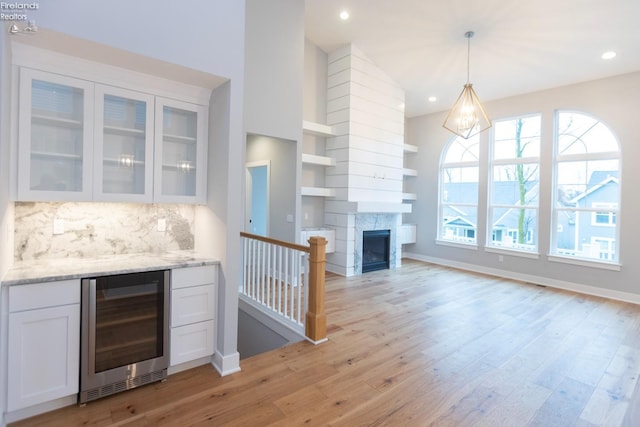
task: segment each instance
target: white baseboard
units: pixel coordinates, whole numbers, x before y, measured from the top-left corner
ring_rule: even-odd
[[[238,352],[233,353],[229,355],[223,355],[217,351],[216,351],[213,357],[212,364],[216,370],[220,373],[221,376],[225,376],[241,371],[240,364],[240,356]]]
[[[311,338],[305,337],[307,341],[313,344],[314,345],[318,345],[323,343],[328,342],[328,338],[324,338],[320,340],[316,341],[309,339]]]
[[[168,367],[167,371],[167,375],[171,375],[190,369],[207,364],[212,363],[212,356],[207,356],[197,359],[193,360],[176,365]]]
[[[6,413],[5,418],[2,425],[10,423],[31,417],[72,405],[77,404],[78,400],[78,394],[73,395],[57,399],[40,404],[17,410],[12,412]]]
[[[520,273],[471,264],[418,254],[405,252],[402,257],[406,258],[446,266],[479,273],[487,274],[503,278],[527,282],[559,289],[631,303],[636,304],[640,304],[640,295],[631,293],[613,290],[587,285],[544,277]]]

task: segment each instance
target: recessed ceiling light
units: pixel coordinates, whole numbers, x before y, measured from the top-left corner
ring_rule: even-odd
[[[348,20],[350,16],[348,11],[344,10],[340,13],[340,19],[344,20]]]
[[[435,96],[430,96],[429,98],[428,96],[428,101],[433,103],[434,102],[438,101],[437,100],[437,97]]]
[[[604,52],[601,56],[601,58],[605,60],[612,59],[616,57],[616,52],[612,51],[606,51],[608,52]]]

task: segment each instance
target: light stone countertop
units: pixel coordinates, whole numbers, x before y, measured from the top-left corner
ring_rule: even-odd
[[[2,280],[2,286],[6,286],[53,281],[75,279],[136,272],[170,269],[218,264],[219,261],[208,257],[204,257],[193,251],[172,251],[164,253],[153,254],[147,253],[102,256],[98,258],[72,258],[45,260],[23,261],[15,263]]]

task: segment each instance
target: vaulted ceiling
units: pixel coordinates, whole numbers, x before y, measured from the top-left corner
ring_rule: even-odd
[[[634,0],[389,0],[305,0],[305,37],[328,53],[346,43],[352,43],[406,90],[406,116],[410,117],[448,109],[452,105],[467,79],[467,40],[463,34],[471,29],[476,35],[471,39],[470,80],[482,101],[486,101],[640,70],[640,0]],[[604,61],[600,56],[606,51],[616,51],[617,57]],[[339,15],[345,9],[350,15],[349,20],[341,20]],[[436,102],[429,102],[428,97],[437,97]]]

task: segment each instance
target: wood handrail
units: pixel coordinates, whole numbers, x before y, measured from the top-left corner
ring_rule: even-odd
[[[258,235],[253,234],[245,232],[240,232],[240,236],[260,241],[277,245],[304,252],[310,253],[310,247],[305,246],[280,240]]]

